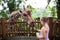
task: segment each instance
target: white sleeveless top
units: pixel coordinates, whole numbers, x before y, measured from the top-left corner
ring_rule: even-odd
[[[41,40],[49,40],[48,36],[49,32],[49,27],[47,27],[47,28],[44,26],[41,28],[40,35],[42,35],[42,31],[46,28],[47,30],[46,36],[45,39],[38,39]]]

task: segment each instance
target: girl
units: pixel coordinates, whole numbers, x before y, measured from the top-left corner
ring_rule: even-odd
[[[42,26],[42,28],[36,31],[40,32],[39,33],[39,35],[37,35],[37,38],[40,40],[49,40],[48,36],[49,32],[49,26],[47,22],[49,20],[45,17],[42,17],[40,20],[40,22]]]

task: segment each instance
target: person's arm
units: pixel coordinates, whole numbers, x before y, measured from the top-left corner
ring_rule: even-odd
[[[42,39],[46,37],[46,34],[47,30],[45,28],[42,32],[42,35],[38,35],[37,38],[42,38]]]
[[[38,29],[36,30],[39,32],[42,30]]]

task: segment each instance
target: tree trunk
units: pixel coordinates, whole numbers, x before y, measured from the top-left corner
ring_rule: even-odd
[[[58,40],[60,40],[60,0],[58,0],[57,7],[57,11],[58,23]]]
[[[60,18],[60,0],[58,0],[57,7],[57,15],[59,21]]]

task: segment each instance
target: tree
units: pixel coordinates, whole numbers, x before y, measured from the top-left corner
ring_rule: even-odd
[[[16,0],[18,1],[14,0],[1,0],[0,3],[0,4],[3,8],[4,9],[0,10],[1,11],[0,14],[1,16],[6,18],[7,20],[8,18],[8,16],[11,12],[16,10],[19,9],[19,5],[22,1],[23,0]],[[16,3],[17,1],[18,3],[18,4]],[[17,5],[16,6],[16,4],[17,4]]]
[[[60,0],[58,0],[57,5],[57,11],[58,21],[60,18]]]

